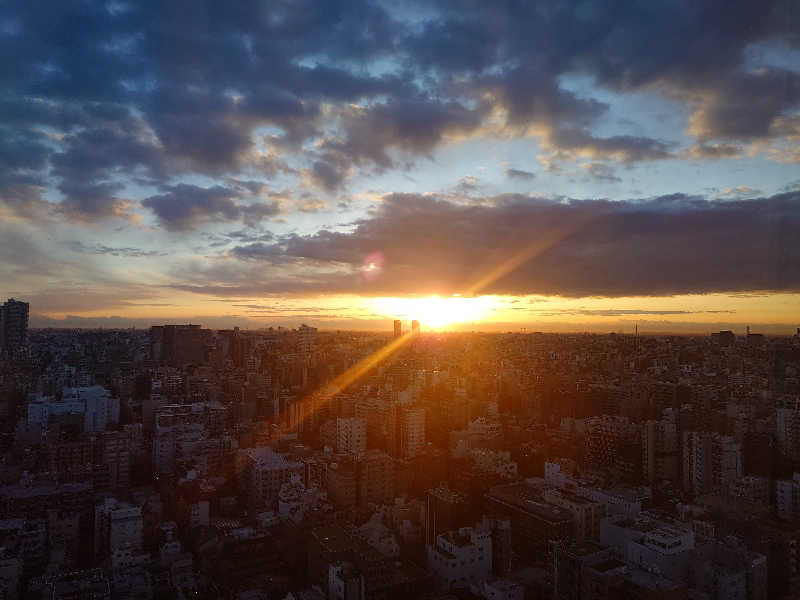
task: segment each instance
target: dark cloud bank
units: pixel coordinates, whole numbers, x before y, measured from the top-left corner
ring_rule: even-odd
[[[165,190],[142,203],[166,229],[185,230],[212,219],[254,223],[274,215],[270,206],[245,209],[237,198],[215,188],[188,196],[177,178],[193,174],[214,178],[253,170],[269,176],[279,171],[292,172],[328,193],[338,191],[360,169],[386,169],[429,154],[448,137],[471,135],[482,130],[489,115],[504,115],[496,125],[509,135],[534,135],[541,141],[547,161],[571,160],[576,156],[622,163],[659,160],[676,156],[721,159],[742,155],[744,145],[757,141],[791,139],[800,129],[795,111],[800,101],[800,74],[777,66],[748,69],[744,52],[754,43],[779,40],[794,49],[800,48],[795,4],[787,1],[558,3],[526,2],[501,5],[485,2],[404,4],[406,14],[421,13],[425,19],[408,19],[366,0],[308,0],[300,2],[41,2],[22,0],[4,3],[0,34],[0,51],[7,59],[0,70],[0,201],[29,217],[46,187],[56,191],[58,217],[85,222],[125,216],[130,207],[124,200],[126,177]],[[665,141],[637,135],[598,136],[591,127],[609,108],[602,102],[566,90],[558,79],[565,74],[588,74],[600,87],[619,92],[652,90],[684,104],[690,113],[689,130],[696,144],[682,150]],[[305,165],[293,172],[282,158],[292,155]],[[265,158],[253,151],[263,141],[274,153]],[[777,160],[794,161],[795,153],[777,154]],[[524,172],[509,170],[509,177],[528,178]]]
[[[761,290],[800,291],[800,194],[793,192],[764,198],[724,201],[677,194],[638,201],[572,200],[559,202],[519,195],[505,195],[481,199],[478,203],[461,204],[433,196],[394,194],[386,196],[370,216],[357,222],[351,232],[321,231],[316,234],[236,246],[229,253],[241,262],[239,271],[296,268],[297,282],[282,282],[286,290],[276,290],[277,280],[240,290],[254,293],[299,292],[356,292],[364,294],[460,293],[513,257],[524,255],[547,239],[544,250],[477,291],[481,293],[621,296]],[[366,279],[360,269],[366,256],[378,251],[383,255],[383,272],[377,277]],[[225,293],[225,285],[235,284],[223,277],[215,283],[211,277],[200,292]]]

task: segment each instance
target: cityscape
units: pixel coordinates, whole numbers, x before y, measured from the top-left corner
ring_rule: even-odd
[[[6,0],[0,4],[0,538],[0,600],[800,600],[800,1],[373,0]]]
[[[705,336],[436,332],[397,320],[387,332],[319,331],[314,327],[214,330],[191,324],[115,330],[28,329],[29,304],[11,298],[2,307],[1,412],[4,424],[0,498],[0,587],[7,598],[476,598],[516,600],[526,598],[790,598],[800,590],[797,548],[800,535],[800,329],[791,338],[722,331]]]

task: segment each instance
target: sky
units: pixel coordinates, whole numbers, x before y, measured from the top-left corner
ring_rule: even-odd
[[[791,334],[800,323],[800,11],[797,2],[381,2],[322,0],[254,2],[46,2],[26,0],[0,6],[0,54],[0,110],[0,295],[30,301],[32,327],[146,327],[155,323],[199,322],[208,327],[296,326],[303,322],[330,329],[388,329],[391,319],[419,319],[429,328],[552,331],[640,331],[689,333],[750,326],[763,332]]]

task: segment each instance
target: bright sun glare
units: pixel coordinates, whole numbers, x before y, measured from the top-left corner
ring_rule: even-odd
[[[438,329],[455,324],[480,320],[485,317],[490,308],[491,298],[487,296],[475,297],[466,297],[454,296],[448,297],[430,296],[418,298],[381,298],[376,300],[376,307],[377,311],[389,317],[406,320],[419,320],[421,324],[429,328]]]

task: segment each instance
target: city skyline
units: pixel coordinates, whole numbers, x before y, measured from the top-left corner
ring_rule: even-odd
[[[796,36],[797,8],[780,2],[674,6],[666,3],[613,6],[531,4],[490,8],[478,2],[456,10],[445,3],[321,2],[282,5],[194,3],[190,10],[143,4],[60,4],[43,12],[23,2],[5,4],[0,22],[0,46],[15,62],[0,73],[5,91],[0,104],[0,294],[31,302],[31,327],[121,327],[193,322],[209,327],[315,326],[324,329],[391,330],[393,319],[418,320],[429,330],[633,331],[706,334],[722,328],[791,335],[800,321],[800,45]]]

